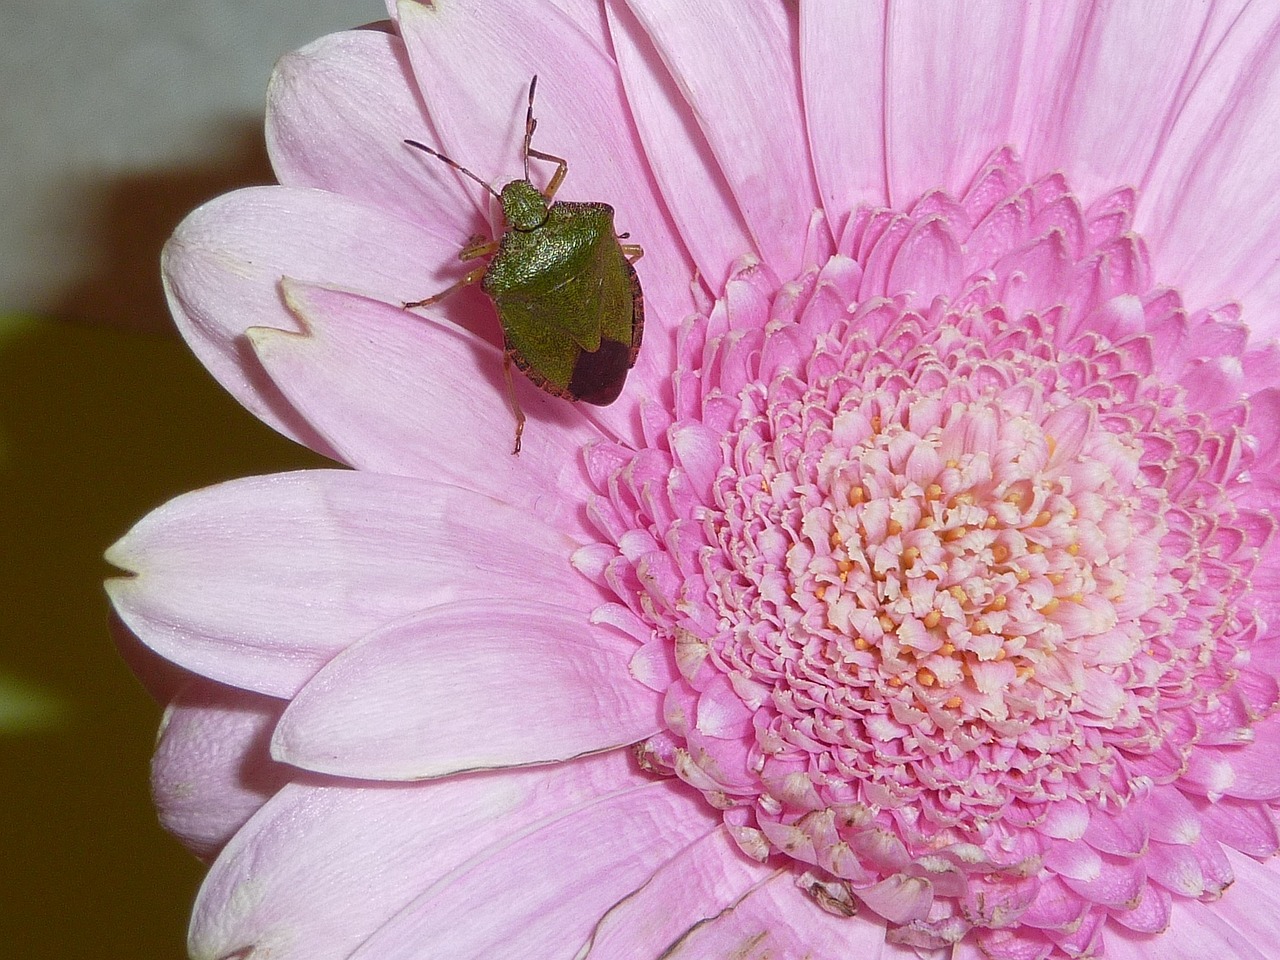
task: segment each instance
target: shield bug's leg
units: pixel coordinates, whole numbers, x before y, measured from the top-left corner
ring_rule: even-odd
[[[500,250],[501,240],[488,240],[482,237],[471,242],[461,250],[458,256],[459,260],[466,261],[495,254]]]
[[[487,264],[470,271],[460,279],[442,291],[434,295],[418,301],[404,302],[401,307],[408,309],[418,308],[432,305],[444,299],[463,287],[479,282],[482,278],[487,268]]]
[[[529,158],[532,157],[556,163],[558,167],[542,194],[550,202],[567,174],[567,160],[531,148],[531,143],[537,122],[533,115],[533,105],[537,79],[536,74],[532,79],[529,89],[526,122],[526,128],[523,147],[524,159],[524,177],[527,182],[530,178],[529,169]]]
[[[525,422],[525,417],[516,397],[511,372],[511,355],[509,351],[504,352],[503,367],[503,372],[509,398],[517,419],[514,446],[512,455],[519,455],[521,448],[521,440]]]
[[[641,246],[636,244],[620,244],[620,249],[629,262],[633,264],[643,256],[643,250]]]
[[[546,188],[542,191],[545,198],[550,202],[567,174],[567,160],[536,150],[529,150],[526,156],[530,156],[556,163],[559,167],[553,175]]]

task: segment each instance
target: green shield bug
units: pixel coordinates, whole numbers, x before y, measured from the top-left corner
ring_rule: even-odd
[[[533,107],[537,76],[529,84],[523,152],[524,177],[504,184],[502,192],[440,152],[412,139],[404,142],[437,158],[483,186],[501,205],[505,223],[500,238],[475,238],[458,253],[462,261],[490,258],[440,293],[403,305],[408,309],[430,306],[462,287],[478,282],[495,305],[504,336],[504,376],[517,421],[513,453],[519,453],[525,417],[516,399],[509,369],[513,363],[537,386],[556,397],[604,406],[617,399],[640,348],[643,330],[643,295],[633,263],[644,253],[640,246],[620,242],[628,236],[614,233],[614,208],[602,202],[552,202],[569,168],[564,159],[531,148],[536,123]],[[557,168],[543,192],[530,182],[529,161],[531,157],[555,163]]]

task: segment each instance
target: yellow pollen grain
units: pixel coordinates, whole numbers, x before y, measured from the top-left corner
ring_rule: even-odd
[[[983,524],[984,528],[989,530],[994,529],[998,526],[998,521],[996,517],[988,515]]]
[[[916,682],[921,685],[927,687],[931,687],[937,682],[937,678],[931,671],[926,668],[920,668],[916,674]]]
[[[949,709],[957,709],[963,704],[962,698],[955,696],[957,697],[952,697],[945,701],[945,706]]]
[[[1060,605],[1059,598],[1053,597],[1037,611],[1044,615],[1048,615],[1057,610]]]
[[[945,461],[945,467],[952,469],[958,469],[960,464],[958,460],[952,458]]]
[[[995,544],[992,548],[992,558],[995,563],[1004,563],[1010,558],[1010,552],[1008,548],[1002,544]]]
[[[827,584],[819,584],[814,590],[814,595],[816,599],[820,601],[824,600],[827,587]]]
[[[925,491],[925,496],[927,500],[933,501],[941,498],[943,491],[941,486],[935,483],[928,485]]]
[[[864,488],[860,486],[853,486],[849,491],[847,499],[850,506],[855,507],[866,501],[866,494]]]
[[[1027,583],[1031,578],[1030,572],[1023,568],[1020,568],[1015,571],[1015,577],[1019,583]]]
[[[1062,584],[1065,579],[1065,574],[1058,572],[1053,572],[1046,574],[1046,579],[1048,579],[1050,583],[1056,586]]]
[[[915,562],[920,556],[919,548],[911,547],[903,552],[901,559],[903,569],[911,569]]]
[[[980,636],[986,635],[991,632],[988,624],[983,620],[979,618],[974,620],[970,627],[970,631],[973,635]]]
[[[1047,525],[1052,519],[1052,515],[1050,511],[1046,510],[1042,510],[1036,516],[1031,525],[1034,527],[1042,527]]]
[[[969,506],[973,505],[976,501],[975,495],[969,491],[965,491],[952,498],[953,503],[958,505]]]
[[[931,610],[923,617],[923,623],[926,628],[931,629],[938,626],[941,621],[942,616],[939,610]]]
[[[955,652],[956,648],[952,643],[946,642],[941,645],[938,652],[944,656],[950,656]]]
[[[1056,441],[1052,435],[1046,435],[1045,439],[1049,457],[1052,458],[1056,449]]]
[[[837,561],[837,568],[843,579],[853,568],[854,564],[848,559]]]
[[[1042,554],[1045,549],[1043,545],[1031,542],[1027,546],[1028,552],[1034,554]]]
[[[946,531],[941,538],[946,542],[954,542],[964,537],[969,532],[967,526],[960,526]]]
[[[1084,597],[1080,592],[1073,592],[1065,598],[1070,602],[1078,604],[1083,603]]]
[[[948,591],[957,601],[963,604],[968,602],[969,598],[967,594],[962,587],[957,585],[949,588]]]
[[[878,415],[873,415],[870,419],[871,426],[874,433],[880,433],[882,426],[882,418]]]
[[[837,548],[844,544],[842,536],[838,530],[833,530],[829,537],[829,543],[832,549]]]
[[[1007,606],[1007,596],[1003,594],[996,596],[986,608],[987,611],[1003,611]]]
[[[887,682],[889,686],[894,687],[900,687],[904,684],[900,677],[895,676],[890,678]]]
[[[1032,676],[1034,672],[1032,667],[1025,665],[1021,665],[1016,668],[1015,672],[1017,677],[1024,680]]]
[[[1078,555],[1079,551],[1079,545],[1076,543],[1072,543],[1067,546],[1066,551],[1069,555],[1074,556]]]
[[[890,632],[896,629],[896,624],[887,614],[881,614],[877,619],[882,628],[886,632]]]
[[[856,650],[865,651],[869,649],[871,645],[866,639],[861,636],[859,636],[854,639],[854,646]]]
[[[998,662],[1006,659],[1008,655],[1007,651],[1002,648],[997,651],[993,659]]]
[[[898,520],[890,518],[887,523],[886,526],[887,533],[891,536],[900,534],[904,528]]]

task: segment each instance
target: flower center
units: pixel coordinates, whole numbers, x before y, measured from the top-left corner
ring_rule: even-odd
[[[597,577],[670,654],[669,679],[661,680],[667,729],[638,748],[642,763],[700,789],[749,856],[791,858],[799,881],[825,909],[849,913],[859,900],[896,925],[893,938],[927,948],[1016,926],[1043,890],[1047,917],[1071,883],[1084,904],[1055,935],[1068,944],[1090,910],[1135,911],[1146,875],[1136,876],[1136,899],[1097,907],[1078,875],[1054,872],[1065,809],[1107,826],[1183,775],[1206,729],[1247,726],[1275,710],[1273,683],[1236,683],[1263,626],[1249,579],[1276,526],[1249,474],[1248,405],[1239,389],[1199,390],[1211,369],[1228,385],[1237,357],[1168,358],[1168,343],[1191,338],[1177,295],[1146,286],[1139,242],[1107,235],[1109,207],[1092,227],[1100,247],[1070,255],[1060,229],[1023,239],[1025,251],[992,250],[979,221],[1000,207],[945,204],[926,196],[919,222],[932,230],[970,230],[993,259],[938,295],[866,296],[866,270],[909,254],[881,249],[915,235],[910,224],[858,214],[837,255],[793,282],[778,285],[761,264],[746,261],[711,312],[681,328],[670,411],[646,404],[644,449],[600,442],[586,456],[599,495],[588,509],[617,551]],[[1225,342],[1209,317],[1200,343]]]
[[[1142,624],[1126,612],[1126,595],[1152,605],[1166,494],[1139,472],[1140,446],[1100,427],[1097,404],[1072,400],[1047,360],[1015,349],[991,359],[985,343],[1010,331],[999,317],[954,318],[984,336],[963,336],[956,325],[924,335],[916,316],[900,321],[911,348],[897,356],[857,331],[820,351],[815,360],[839,365],[799,391],[757,383],[742,394],[755,407],[738,434],[726,440],[726,462],[753,468],[724,467],[716,478],[714,507],[700,512],[720,548],[715,613],[735,626],[710,641],[736,682],[766,685],[771,706],[765,761],[820,744],[821,760],[810,773],[823,782],[852,782],[928,806],[933,822],[956,824],[982,806],[996,812],[1017,795],[1042,798],[1064,795],[1063,761],[1086,771],[1071,784],[1073,796],[1093,796],[1108,786],[1093,770],[1109,758],[1088,728],[1135,723],[1139,709],[1125,689],[1128,665],[1141,648]]]

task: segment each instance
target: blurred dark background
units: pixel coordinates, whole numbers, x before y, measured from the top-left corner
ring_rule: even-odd
[[[179,492],[238,476],[313,465],[319,460],[258,423],[215,385],[172,331],[157,276],[159,247],[184,213],[229,188],[271,181],[261,139],[262,103],[272,63],[281,54],[325,33],[383,17],[380,0],[323,0],[302,6],[271,0],[91,0],[63,8],[34,0],[6,0],[0,10],[0,260],[0,795],[0,954],[33,959],[183,958],[187,915],[204,869],[157,826],[148,793],[148,761],[161,713],[117,656],[107,631],[102,551],[148,510]]]

